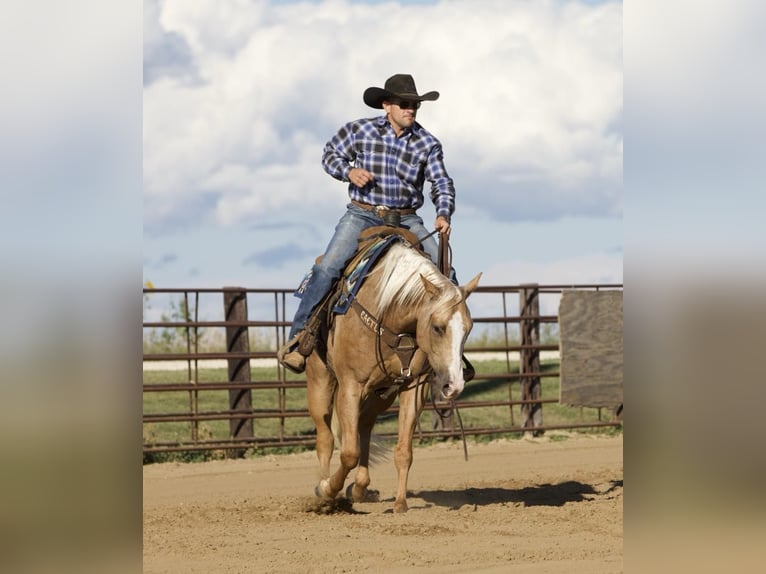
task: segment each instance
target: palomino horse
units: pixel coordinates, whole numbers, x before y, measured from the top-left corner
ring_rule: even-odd
[[[358,466],[353,485],[349,486],[348,495],[355,503],[365,500],[370,482],[369,469],[371,431],[378,415],[391,406],[398,393],[399,407],[398,440],[393,454],[398,478],[394,512],[407,512],[406,496],[408,475],[412,460],[412,441],[417,419],[424,405],[428,388],[423,382],[428,378],[431,382],[432,396],[438,400],[453,400],[461,394],[465,383],[462,366],[463,346],[473,324],[465,300],[478,284],[481,273],[463,287],[458,287],[442,274],[428,257],[406,244],[397,241],[382,256],[359,289],[353,305],[346,314],[336,316],[324,342],[324,337],[308,358],[306,373],[309,410],[317,429],[316,448],[322,478],[316,489],[316,495],[328,502],[336,498],[351,470]],[[330,462],[334,445],[332,421],[335,415],[340,427],[340,466],[330,475]]]

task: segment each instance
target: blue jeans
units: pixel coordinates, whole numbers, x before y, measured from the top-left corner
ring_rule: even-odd
[[[347,211],[340,219],[333,236],[320,262],[312,267],[312,273],[294,317],[288,341],[293,338],[305,325],[312,312],[340,277],[348,261],[356,252],[360,233],[366,229],[384,224],[382,218],[353,204],[348,204]],[[401,216],[401,226],[407,228],[419,238],[424,238],[430,233],[425,227],[421,218],[416,214]],[[422,247],[434,262],[438,262],[438,246],[436,240],[431,236],[422,241]]]

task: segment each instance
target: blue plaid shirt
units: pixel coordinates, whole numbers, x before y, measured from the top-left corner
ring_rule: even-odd
[[[431,183],[430,197],[436,208],[436,214],[450,220],[455,208],[455,194],[454,183],[445,170],[441,143],[429,132],[416,122],[398,138],[385,116],[374,118],[362,119],[346,123],[325,146],[322,161],[323,167],[328,174],[341,181],[348,181],[348,172],[355,167],[363,168],[374,175],[375,181],[360,189],[349,182],[349,195],[351,199],[374,205],[382,205],[392,208],[419,208],[424,204],[423,190],[425,179]]]

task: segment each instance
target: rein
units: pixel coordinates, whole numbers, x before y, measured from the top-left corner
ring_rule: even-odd
[[[418,238],[418,241],[412,245],[415,246],[422,245],[422,242],[426,240],[428,238],[436,234],[436,233],[440,230],[436,229],[430,233],[422,238]],[[441,240],[441,233],[440,235],[440,242]],[[441,260],[441,254],[440,256],[440,262]],[[441,265],[439,267],[441,270]]]
[[[451,249],[447,234],[440,233],[439,238],[439,243],[438,266],[441,273],[447,277],[451,277]],[[465,461],[468,461],[468,455],[466,438],[461,415],[454,399],[450,401],[450,408],[457,414],[463,446]],[[464,379],[466,382],[474,377],[475,370],[464,354],[462,358],[468,370],[464,370]],[[435,411],[439,417],[443,420],[441,413],[437,407],[432,392],[431,394],[431,401]]]

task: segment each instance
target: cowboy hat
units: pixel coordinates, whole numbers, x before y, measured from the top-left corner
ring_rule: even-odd
[[[408,74],[396,74],[387,79],[383,88],[373,87],[366,89],[363,95],[363,99],[366,104],[373,108],[382,108],[382,102],[391,98],[410,101],[433,101],[439,98],[439,92],[435,91],[428,92],[422,95],[418,95],[413,77]]]

